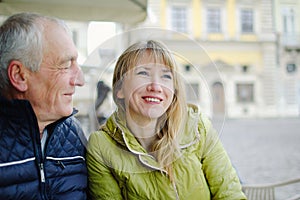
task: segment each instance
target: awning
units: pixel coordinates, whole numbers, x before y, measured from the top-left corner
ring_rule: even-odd
[[[9,16],[16,13],[23,12],[37,12],[46,15],[55,16],[66,20],[79,21],[103,21],[116,22],[128,24],[133,24],[144,21],[147,15],[147,0],[0,0],[0,15]]]

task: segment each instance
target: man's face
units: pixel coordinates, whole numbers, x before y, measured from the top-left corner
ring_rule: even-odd
[[[26,97],[31,103],[39,121],[46,122],[52,122],[71,114],[73,110],[73,103],[72,97],[75,91],[75,86],[80,86],[84,85],[84,79],[83,74],[77,62],[77,57],[78,57],[76,48],[71,38],[63,28],[51,22],[47,22],[44,32],[43,57],[39,72],[29,72],[28,85],[28,90],[26,93]]]

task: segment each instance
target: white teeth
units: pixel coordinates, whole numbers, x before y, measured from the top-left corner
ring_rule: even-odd
[[[146,101],[153,102],[160,102],[160,100],[156,98],[145,98]]]

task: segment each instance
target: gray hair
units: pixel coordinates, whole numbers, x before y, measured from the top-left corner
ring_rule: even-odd
[[[44,16],[36,13],[20,13],[11,16],[1,25],[0,30],[0,91],[6,90],[9,86],[9,80],[7,72],[7,68],[10,62],[14,60],[18,60],[25,66],[32,71],[38,71],[43,57],[43,23],[47,21],[51,21],[60,25],[68,32],[67,26],[65,25],[63,21],[56,18]]]

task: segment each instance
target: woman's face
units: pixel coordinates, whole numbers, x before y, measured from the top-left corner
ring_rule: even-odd
[[[145,122],[145,120],[150,120],[156,119],[163,115],[169,107],[173,99],[174,95],[174,79],[173,75],[168,66],[160,63],[154,63],[153,59],[146,56],[141,59],[139,63],[125,74],[122,85],[121,89],[117,93],[117,97],[124,100],[126,109],[126,116],[137,122]]]

